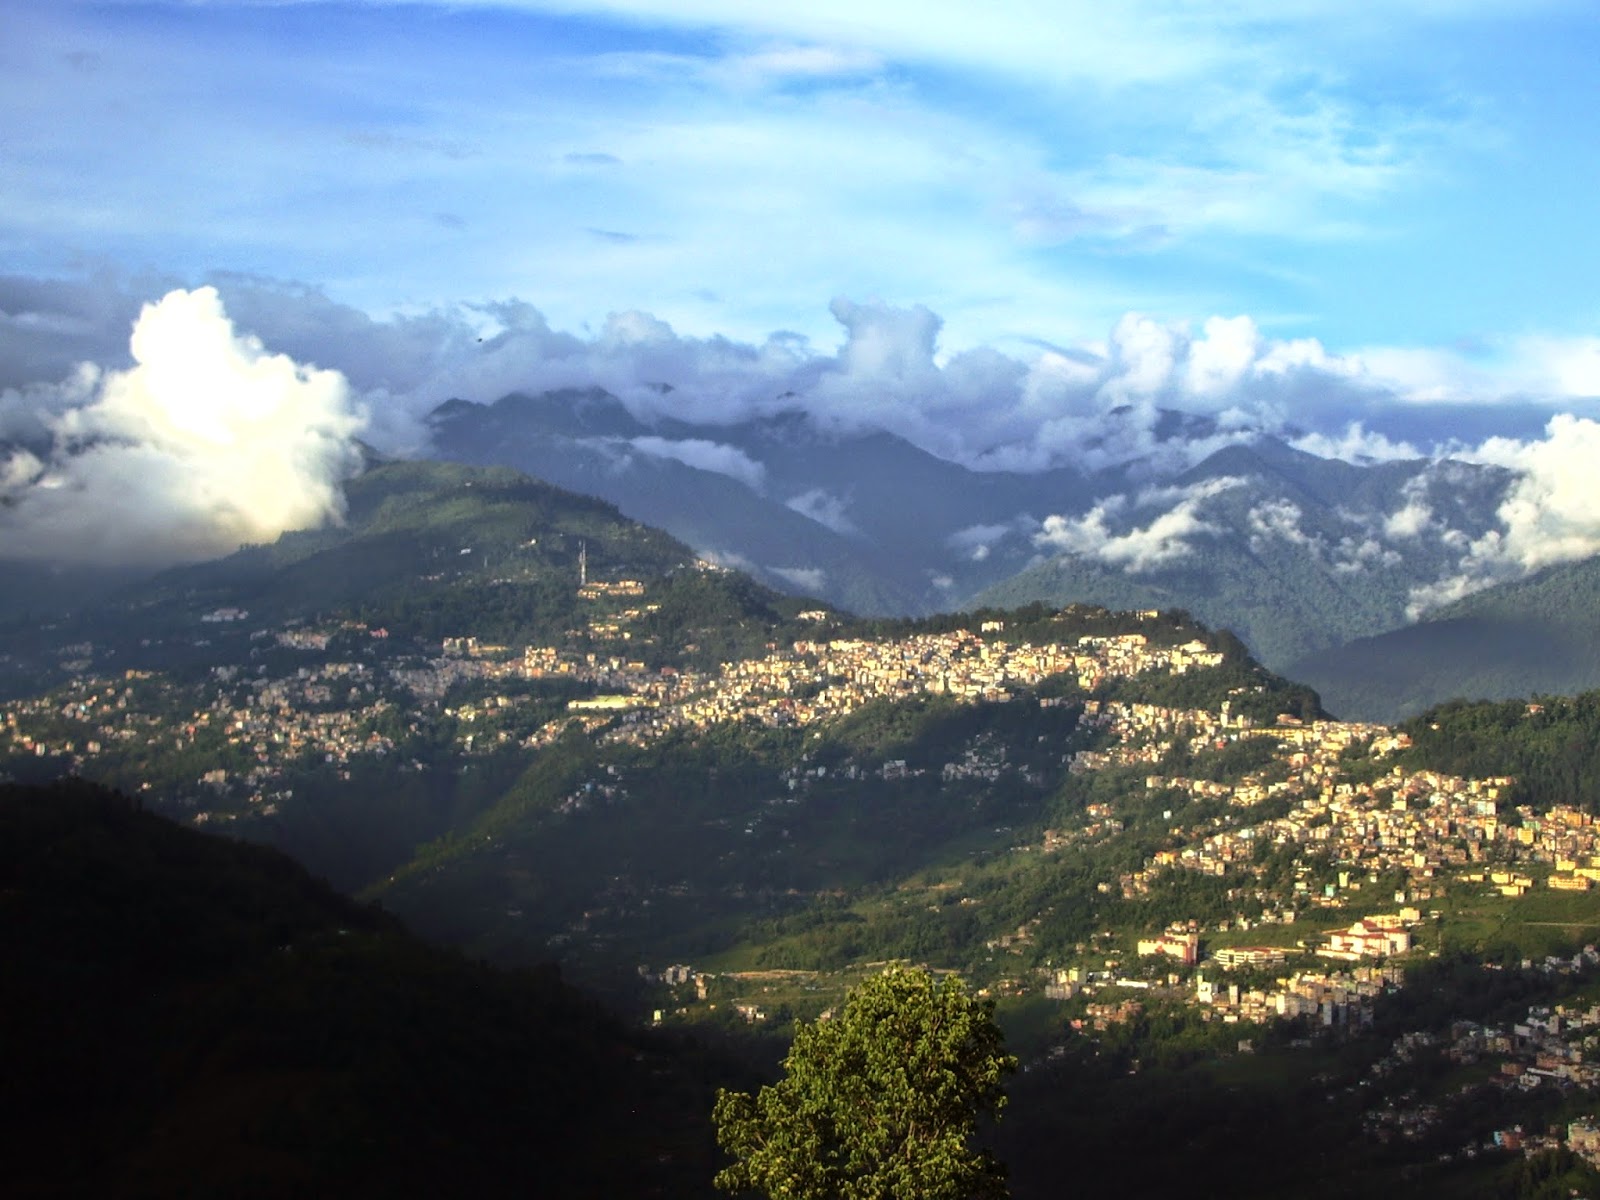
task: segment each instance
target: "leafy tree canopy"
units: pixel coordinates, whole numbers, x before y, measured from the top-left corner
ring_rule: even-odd
[[[1006,1196],[1004,1166],[974,1143],[978,1121],[1004,1107],[1003,1078],[1016,1069],[1016,1059],[1005,1052],[991,1003],[970,997],[958,977],[938,981],[926,970],[895,968],[860,985],[848,996],[840,1015],[798,1027],[782,1080],[755,1095],[721,1090],[714,1112],[719,1142],[736,1160],[716,1177],[718,1187],[733,1192],[754,1191],[785,1200],[958,1200]]]

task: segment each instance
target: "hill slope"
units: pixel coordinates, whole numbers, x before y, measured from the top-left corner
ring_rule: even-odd
[[[650,580],[665,611],[703,610],[735,629],[741,619],[779,622],[806,605],[725,572],[704,570],[682,542],[626,518],[607,502],[561,490],[512,470],[432,462],[395,462],[375,466],[347,483],[348,512],[343,524],[284,535],[272,544],[247,546],[221,560],[174,568],[41,625],[35,618],[0,625],[0,696],[40,690],[63,677],[62,661],[78,661],[86,669],[162,669],[251,660],[251,633],[287,622],[336,618],[425,644],[468,632],[485,642],[520,644],[561,639],[594,605],[577,593],[582,570],[590,581]],[[642,646],[647,656],[675,662],[695,622],[675,623],[662,616]]]
[[[1539,694],[1571,694],[1600,686],[1600,558],[1550,567],[1526,579],[1489,588],[1440,609],[1419,623],[1302,658],[1286,671],[1317,689],[1331,710],[1349,718],[1392,722],[1453,698],[1498,699]]]
[[[701,1194],[711,1169],[703,1113],[710,1100],[668,1050],[626,1032],[549,972],[499,973],[421,945],[389,918],[336,895],[277,852],[184,831],[101,789],[68,782],[50,789],[0,788],[0,924],[9,959],[0,986],[9,1049],[3,1081],[8,1196],[473,1196]]]

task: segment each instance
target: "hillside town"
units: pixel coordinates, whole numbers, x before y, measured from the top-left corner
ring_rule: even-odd
[[[1600,841],[1592,815],[1564,805],[1542,810],[1512,803],[1511,777],[1469,778],[1406,766],[1409,737],[1382,725],[1281,715],[1263,720],[1240,692],[1206,709],[1151,703],[1111,684],[1181,679],[1221,667],[1225,656],[1203,639],[1154,638],[1139,632],[1028,640],[991,619],[974,628],[877,638],[828,634],[831,613],[801,614],[818,632],[709,669],[648,664],[631,636],[655,609],[642,583],[584,584],[585,623],[560,644],[498,645],[463,630],[423,652],[357,620],[250,629],[248,612],[222,609],[204,616],[205,640],[232,630],[245,652],[183,678],[145,669],[97,675],[94,646],[73,646],[68,682],[47,694],[0,704],[0,762],[52,761],[85,775],[115,763],[125,788],[177,800],[185,820],[211,826],[273,818],[313,777],[335,787],[378,769],[418,779],[496,755],[531,761],[574,732],[593,745],[594,770],[546,803],[552,820],[572,821],[632,802],[630,778],[611,757],[708,730],[823,731],[875,704],[934,698],[960,705],[1060,707],[1076,732],[1024,771],[1006,747],[981,738],[951,744],[931,763],[853,758],[828,768],[803,759],[785,766],[773,805],[803,805],[814,789],[901,785],[977,789],[1115,774],[1116,786],[1006,852],[1046,863],[1089,854],[1160,813],[1159,848],[1091,882],[1099,895],[1137,907],[1194,879],[1226,899],[1222,911],[1166,910],[1154,929],[1111,931],[1046,955],[1037,938],[1044,912],[986,935],[984,996],[1050,1004],[1068,1037],[1095,1039],[1157,1011],[1184,1010],[1249,1053],[1267,1028],[1294,1028],[1298,1039],[1370,1037],[1381,1004],[1439,949],[1443,897],[1475,894],[1509,903],[1536,893],[1585,893],[1600,883]],[[1371,1067],[1373,1085],[1425,1054],[1477,1072],[1470,1087],[1518,1096],[1539,1090],[1580,1095],[1600,1087],[1600,1006],[1537,1006],[1507,1025],[1459,1020],[1443,1035],[1409,1032]],[[677,965],[639,975],[657,998],[656,1021],[702,1020],[719,1010],[751,1026],[774,1020],[776,991],[822,987],[818,974]],[[1600,1167],[1600,1124],[1585,1116],[1554,1129],[1513,1123],[1449,1152],[1467,1158],[1491,1151],[1537,1155],[1562,1148]],[[557,951],[606,938],[600,923],[611,915],[693,896],[683,883],[652,892],[616,878],[548,944]],[[1362,1127],[1373,1141],[1436,1139],[1448,1128],[1448,1105],[1402,1095],[1372,1106]],[[1600,954],[1591,948],[1524,967],[1589,979],[1600,967]],[[1240,770],[1184,769],[1232,754]],[[956,903],[982,919],[982,903],[964,895]]]
[[[1180,673],[1218,664],[1222,657],[1198,640],[1176,648],[1152,647],[1142,635],[1082,639],[1073,647],[1005,642],[1000,628],[893,640],[802,641],[758,659],[724,664],[715,674],[665,666],[650,672],[641,661],[563,647],[532,645],[516,653],[466,635],[445,639],[434,657],[367,655],[353,661],[325,660],[329,646],[358,641],[366,651],[382,647],[388,632],[345,622],[325,628],[292,627],[254,632],[250,641],[317,656],[309,666],[291,666],[278,677],[220,665],[203,687],[180,688],[148,672],[127,672],[119,679],[82,674],[57,692],[0,706],[0,753],[65,758],[74,770],[89,769],[108,746],[167,744],[180,751],[203,743],[251,765],[246,780],[254,799],[286,764],[307,757],[343,767],[354,757],[394,753],[393,724],[416,731],[418,714],[437,710],[456,724],[463,754],[506,747],[512,736],[492,719],[522,703],[512,689],[456,706],[443,703],[460,686],[561,680],[593,693],[567,702],[569,715],[617,718],[600,724],[609,743],[643,745],[672,731],[748,721],[770,726],[808,726],[847,715],[874,701],[938,694],[966,701],[1003,702],[1052,675],[1070,672],[1086,690],[1108,679],[1158,671]],[[517,739],[526,750],[546,745],[569,725],[562,716]],[[595,618],[602,629],[647,612],[647,606]],[[244,620],[248,614],[233,610],[204,617],[207,622]],[[636,596],[643,585],[627,581],[609,586],[619,595]]]
[[[1111,680],[1183,675],[1220,666],[1224,656],[1201,638],[1166,646],[1136,632],[1036,643],[1008,638],[1005,623],[897,638],[805,638],[708,672],[661,666],[589,649],[597,636],[615,641],[654,610],[643,584],[627,580],[583,585],[593,615],[571,644],[507,648],[465,633],[443,639],[434,655],[392,652],[386,631],[350,621],[254,630],[249,661],[216,665],[203,683],[182,685],[143,670],[108,679],[83,672],[53,693],[0,706],[0,756],[58,757],[81,773],[118,752],[134,764],[164,757],[204,762],[187,781],[189,818],[198,823],[274,813],[293,770],[321,769],[346,779],[358,761],[391,759],[401,771],[429,769],[406,748],[426,726],[444,728],[461,756],[519,749],[533,755],[576,726],[605,746],[642,746],[679,731],[743,724],[775,729],[821,727],[877,702],[922,696],[1001,705],[1055,680],[1084,697]],[[1131,901],[1148,895],[1168,875],[1187,872],[1224,881],[1243,909],[1212,927],[1189,918],[1138,942],[1136,958],[1167,961],[1177,973],[1129,973],[1116,962],[1052,968],[996,985],[1065,1000],[1119,990],[1181,997],[1210,1019],[1247,1024],[1297,1016],[1353,1028],[1370,1019],[1372,998],[1401,984],[1414,932],[1429,925],[1426,907],[1446,877],[1512,898],[1536,887],[1584,891],[1600,880],[1600,850],[1592,817],[1572,809],[1506,809],[1507,778],[1467,779],[1382,764],[1410,744],[1405,736],[1380,725],[1283,717],[1260,724],[1226,700],[1215,711],[1086,698],[1078,724],[1086,743],[1061,759],[1070,774],[1158,766],[1176,749],[1193,755],[1245,744],[1259,748],[1265,765],[1229,780],[1149,773],[1125,798],[1089,805],[1075,825],[1045,830],[1043,845],[1018,848],[1051,855],[1118,835],[1124,827],[1120,806],[1156,796],[1171,804],[1170,845],[1099,888]],[[952,748],[939,779],[993,782],[1011,765],[971,745]],[[523,686],[555,683],[577,691],[555,714],[533,723],[510,720],[529,703]],[[553,805],[567,815],[626,794],[613,768]],[[1269,888],[1265,859],[1274,851],[1293,855],[1292,884]],[[1392,881],[1396,914],[1374,912],[1378,880]],[[249,614],[233,609],[206,614],[206,625],[242,625]],[[1090,1023],[1115,1020],[1124,999],[1096,1008]],[[1348,927],[1329,929],[1329,911],[1358,909]],[[1029,941],[1026,929],[991,944],[1015,952]],[[871,767],[885,781],[907,772],[904,761]],[[792,793],[808,783],[798,767],[785,775]],[[863,778],[863,765],[850,764],[845,779]],[[821,625],[827,612],[802,614]]]

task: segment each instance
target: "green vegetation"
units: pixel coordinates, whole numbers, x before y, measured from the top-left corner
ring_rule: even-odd
[[[1414,740],[1404,757],[1406,763],[1470,777],[1515,776],[1512,802],[1545,808],[1564,804],[1591,813],[1600,813],[1600,691],[1570,697],[1535,697],[1532,701],[1450,702],[1407,722],[1400,728]]]
[[[560,641],[595,608],[577,595],[580,552],[591,580],[668,580],[661,597],[663,612],[640,645],[655,661],[680,661],[697,630],[705,635],[707,655],[759,647],[774,623],[790,618],[803,605],[726,571],[695,569],[689,548],[661,533],[626,519],[611,505],[550,486],[507,469],[407,461],[376,466],[347,483],[348,515],[343,525],[283,535],[275,544],[248,546],[221,560],[168,570],[148,581],[132,584],[113,599],[62,618],[51,628],[51,642],[92,644],[91,656],[116,666],[169,670],[251,658],[248,631],[296,619],[347,620],[436,647],[440,638],[470,634],[484,641],[515,646]],[[6,681],[14,695],[25,678],[34,692],[61,678],[60,666],[40,644],[40,626],[24,617],[0,627],[0,652],[12,655]],[[219,623],[194,633],[203,614],[233,608],[249,613],[248,624]]]
[[[1263,671],[1232,635],[1208,631],[1187,614],[987,609],[913,621],[862,621],[774,594],[597,505],[507,473],[412,465],[374,470],[357,483],[347,526],[289,538],[134,589],[101,623],[75,617],[45,638],[69,683],[6,708],[7,772],[91,769],[164,812],[268,842],[477,961],[524,967],[548,960],[657,1032],[629,1032],[542,969],[504,974],[419,945],[378,909],[340,900],[256,848],[196,840],[126,803],[64,787],[0,820],[0,909],[29,981],[0,991],[39,1039],[22,1057],[16,1101],[40,1114],[16,1135],[64,1155],[76,1078],[106,1093],[84,1116],[85,1165],[68,1190],[226,1191],[239,1162],[280,1193],[320,1181],[354,1195],[437,1182],[463,1152],[462,1187],[627,1195],[704,1193],[715,1172],[711,1093],[735,1082],[720,1111],[733,1186],[781,1192],[784,1150],[834,1059],[870,1075],[873,1048],[820,1016],[892,961],[961,973],[1030,1061],[1007,1124],[983,1135],[1013,1167],[1019,1195],[1056,1195],[1064,1182],[1137,1196],[1195,1186],[1197,1153],[1215,1162],[1268,1142],[1228,1189],[1242,1196],[1541,1194],[1589,1170],[1569,1161],[1524,1168],[1493,1151],[1472,1169],[1449,1157],[1520,1121],[1537,1129],[1580,1115],[1581,1098],[1495,1087],[1499,1066],[1424,1046],[1388,1077],[1385,1041],[1423,1028],[1442,1043],[1459,1019],[1514,1020],[1528,1004],[1577,1003],[1591,967],[1573,951],[1600,934],[1592,893],[1544,887],[1554,858],[1593,851],[1589,829],[1536,811],[1600,796],[1600,698],[1445,707],[1408,726],[1414,746],[1397,755],[1322,727],[1318,695]],[[1326,931],[1413,905],[1415,995],[1393,1003],[1389,975],[1335,969],[1314,953]],[[935,1174],[991,1163],[958,1150],[905,1155],[900,1190],[937,1195]],[[1279,947],[1227,972],[1149,952],[1164,930],[1167,950]],[[838,1141],[793,1188],[830,1188],[823,1171],[860,1172],[837,1128],[803,1135]],[[1424,1103],[1445,1115],[1391,1146],[1373,1128]],[[1510,795],[1430,780],[1420,772],[1519,776]],[[228,872],[187,872],[185,846],[227,846]],[[1131,1128],[1147,1132],[1134,1177],[1115,1153]],[[591,1180],[575,1164],[605,1146],[619,1160]],[[753,1090],[796,1035],[785,1082]],[[613,589],[575,586],[580,545],[593,580],[639,580]],[[1481,873],[1505,867],[1532,877],[1506,894]],[[685,1050],[686,1035],[720,1047],[738,1067]],[[1236,995],[1198,1002],[1196,975]],[[30,1187],[46,1168],[23,1146]]]
[[[1270,724],[1282,713],[1307,721],[1327,717],[1316,691],[1263,670],[1250,656],[1241,642],[1225,630],[1206,636],[1208,640],[1227,656],[1220,666],[1167,675],[1114,680],[1096,690],[1096,698],[1134,701],[1168,707],[1217,711],[1227,702],[1233,715],[1248,717],[1260,724]]]
[[[1247,642],[1260,660],[1277,670],[1315,650],[1398,625],[1404,618],[1409,589],[1429,571],[1416,557],[1399,569],[1368,569],[1346,573],[1330,570],[1326,561],[1309,551],[1308,541],[1333,549],[1350,536],[1350,525],[1339,513],[1351,502],[1352,477],[1342,480],[1317,499],[1286,480],[1321,467],[1308,457],[1264,440],[1253,447],[1233,446],[1211,459],[1209,470],[1252,482],[1217,494],[1208,510],[1222,531],[1207,537],[1204,552],[1177,558],[1134,575],[1089,555],[1061,554],[985,589],[975,598],[981,603],[1009,608],[1036,601],[1059,605],[1077,601],[1121,609],[1186,609],[1208,624],[1230,628]],[[1262,505],[1291,504],[1301,539],[1253,537],[1250,515]],[[1442,574],[1450,560],[1437,554],[1436,569]],[[1378,501],[1380,512],[1393,510],[1390,502]],[[1416,555],[1430,553],[1419,545]]]
[[[755,1094],[721,1090],[713,1115],[720,1143],[736,1160],[717,1175],[717,1186],[728,1191],[756,1190],[776,1200],[962,1200],[1005,1196],[1003,1166],[975,1143],[979,1123],[1004,1107],[1003,1079],[1016,1068],[1016,1059],[1005,1053],[991,1006],[972,999],[955,976],[937,982],[927,971],[893,969],[853,989],[836,1017],[797,1027],[781,1080]]]
[[[1551,566],[1523,580],[1491,587],[1429,613],[1423,621],[1374,637],[1368,637],[1295,661],[1284,670],[1316,687],[1334,712],[1351,719],[1396,722],[1454,698],[1499,700],[1536,694],[1572,694],[1600,687],[1600,559]]]

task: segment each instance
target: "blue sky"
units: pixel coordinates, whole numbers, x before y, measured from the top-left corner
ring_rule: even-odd
[[[1129,310],[1176,322],[1248,314],[1272,338],[1316,338],[1332,350],[1423,349],[1504,375],[1508,388],[1540,385],[1527,341],[1592,338],[1600,319],[1593,279],[1600,249],[1592,208],[1600,12],[1590,3],[1418,0],[1366,7],[1322,2],[905,4],[836,0],[782,6],[718,0],[472,3],[14,3],[0,19],[7,168],[0,183],[0,271],[53,277],[105,266],[197,280],[215,271],[297,280],[375,315],[518,297],[565,329],[595,328],[613,310],[647,310],[685,334],[758,340],[778,328],[837,343],[827,304],[836,296],[925,305],[944,318],[942,347],[1097,341]]]
[[[636,408],[718,425],[798,403],[835,425],[883,428],[979,470],[1199,458],[1223,443],[1272,431],[1313,452],[1363,460],[1449,454],[1512,468],[1522,481],[1460,577],[1472,581],[1599,551],[1600,229],[1593,216],[1600,11],[1591,0],[997,0],[819,0],[783,5],[736,0],[168,0],[12,0],[0,10],[0,488],[10,513],[0,541],[28,553],[200,555],[295,523],[335,518],[353,435],[403,453],[425,448],[424,414],[445,399],[598,384]],[[1177,447],[1158,443],[1159,412],[1169,406],[1210,414],[1217,432]]]

